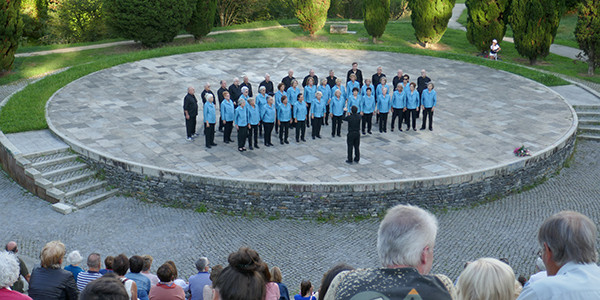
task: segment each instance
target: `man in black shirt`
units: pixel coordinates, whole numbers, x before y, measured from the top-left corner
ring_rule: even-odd
[[[398,83],[402,83],[403,81],[404,74],[402,69],[399,69],[396,76],[393,78],[393,89],[395,90],[397,87]]]
[[[334,72],[333,70],[329,70],[329,76],[327,78],[327,85],[331,88],[335,86],[336,84],[337,77],[335,75],[334,77]]]
[[[213,100],[215,97],[214,93],[210,90],[210,84],[205,82],[204,89],[201,94],[201,97],[203,105],[207,102],[206,97],[207,94],[211,94],[213,96]]]
[[[218,91],[217,92],[219,107],[220,108],[221,103],[224,99],[224,97],[223,93],[225,92],[229,92],[227,88],[226,82],[225,80],[221,80],[220,83],[220,87]],[[218,130],[222,132],[224,127],[221,117],[219,121],[219,126]]]
[[[252,86],[249,80],[248,76],[244,75],[243,77],[243,81],[241,85],[239,86],[243,87],[247,87],[249,91],[248,95],[250,96],[248,97],[253,97]]]
[[[359,149],[360,145],[360,135],[359,131],[360,129],[361,117],[356,106],[352,106],[350,115],[346,116],[344,120],[348,122],[347,147],[347,151],[348,155],[347,158],[346,163],[351,164],[353,160],[352,161],[353,148],[355,153],[354,162],[359,162],[360,158],[360,153]]]
[[[427,89],[427,85],[431,82],[431,79],[430,78],[426,76],[426,72],[425,69],[422,69],[421,72],[421,77],[420,75],[417,79],[417,91],[419,92],[419,96],[421,96],[423,90]],[[423,108],[422,113],[424,117],[425,115],[425,111]]]
[[[270,79],[270,74],[267,73],[265,76],[265,80],[260,83],[259,86],[259,91],[261,86],[264,86],[266,90],[266,94],[270,96],[274,96],[274,87],[273,83]]]
[[[293,73],[294,73],[292,69],[291,68],[288,72],[288,76],[284,77],[281,81],[285,86],[285,91],[287,91],[292,84],[292,82],[295,78],[294,79]]]
[[[192,141],[194,136],[196,136],[196,120],[198,112],[198,107],[197,100],[194,94],[195,92],[194,87],[188,87],[188,93],[184,98],[184,102],[183,106],[184,114],[186,121],[186,126],[187,140]]]
[[[386,75],[382,73],[382,68],[380,65],[377,69],[377,73],[373,74],[372,77],[372,83],[377,90],[377,86],[381,83],[381,79],[382,77],[386,77]],[[375,93],[375,98],[377,98],[377,93]]]
[[[237,78],[234,78],[234,82],[233,84],[229,86],[230,99],[233,101],[234,105],[234,107],[237,107],[237,101],[242,94],[241,90],[242,86],[240,85],[239,78],[235,77]]]
[[[305,87],[307,84],[308,86],[308,80],[309,78],[313,78],[313,83],[316,87],[319,83],[318,78],[319,77],[315,75],[314,69],[310,69],[309,73],[310,74],[303,78],[302,86]]]
[[[357,62],[353,62],[352,65],[352,69],[347,72],[347,77],[346,82],[350,81],[350,76],[351,74],[355,74],[356,75],[356,79],[361,85],[362,88],[363,80],[362,72],[359,68],[358,70],[358,64]],[[374,85],[376,84],[374,83],[373,83]]]

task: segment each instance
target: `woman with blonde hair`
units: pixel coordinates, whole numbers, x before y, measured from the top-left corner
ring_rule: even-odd
[[[458,297],[459,300],[513,300],[517,298],[521,290],[520,284],[516,281],[513,269],[507,264],[495,258],[481,258],[468,264],[463,271],[460,276],[457,283]]]
[[[75,280],[72,273],[61,268],[62,262],[66,252],[65,245],[59,241],[51,241],[44,246],[40,255],[41,261],[41,267],[35,268],[32,272],[29,284],[29,296],[34,299],[78,299],[78,291]]]

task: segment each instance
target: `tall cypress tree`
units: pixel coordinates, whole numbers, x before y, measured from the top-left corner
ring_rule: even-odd
[[[446,30],[449,21],[452,15],[452,10],[455,4],[456,0],[409,0],[409,8],[411,11],[411,17],[412,25],[415,31],[415,35],[418,41],[425,46],[439,42]]]
[[[583,0],[579,7],[578,14],[578,21],[575,30],[575,36],[581,49],[583,50],[587,57],[588,65],[588,75],[594,75],[594,69],[600,67],[600,0]]]
[[[190,4],[193,9],[192,15],[189,22],[186,26],[187,31],[194,36],[195,40],[198,40],[207,35],[211,30],[213,26],[215,17],[216,16],[217,0],[188,0],[191,2]]]
[[[1,0],[0,3],[0,74],[11,69],[14,62],[16,50],[17,50],[19,40],[22,34],[23,24],[22,19],[19,13],[21,4],[21,0]]]
[[[514,34],[514,40],[516,49],[519,54],[529,59],[531,64],[535,64],[538,58],[546,57],[549,53],[549,49],[557,32],[560,20],[565,8],[564,0],[513,0],[511,6],[511,14],[509,17],[509,21]]]
[[[330,0],[298,0],[297,3],[296,16],[301,27],[304,31],[308,31],[312,38],[316,32],[324,27],[327,17],[327,12],[330,6]]]
[[[373,38],[373,42],[376,42],[376,39],[381,37],[385,31],[388,21],[390,17],[390,0],[364,0],[364,26],[368,33]]]
[[[482,52],[486,52],[489,48],[493,39],[502,40],[506,32],[508,17],[510,0],[466,0],[465,4],[468,10],[467,21],[467,38],[469,42]]]

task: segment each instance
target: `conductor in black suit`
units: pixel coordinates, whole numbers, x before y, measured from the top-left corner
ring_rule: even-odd
[[[348,156],[346,162],[351,165],[353,161],[358,163],[360,159],[360,149],[359,151],[360,143],[360,129],[361,117],[356,106],[352,106],[351,111],[352,113],[343,119],[348,122],[347,147]],[[355,153],[354,160],[352,160],[353,148]]]

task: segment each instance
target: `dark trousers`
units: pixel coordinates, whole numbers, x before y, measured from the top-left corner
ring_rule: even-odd
[[[295,129],[296,127],[295,135],[296,141],[299,141],[300,137],[303,141],[305,139],[306,123],[306,121],[297,121],[296,124]]]
[[[196,133],[196,116],[190,116],[190,118],[188,119],[186,119],[186,129],[187,137],[190,138]]]
[[[363,133],[365,133],[365,128],[367,125],[368,132],[371,132],[372,124],[372,113],[364,113],[362,117],[362,124],[361,128]]]
[[[415,109],[407,109],[406,113],[406,124],[408,125],[408,129],[410,129],[411,125],[411,116],[412,118],[412,128],[415,129],[416,129],[416,119],[418,116],[419,112]]]
[[[428,128],[431,129],[432,129],[432,124],[434,111],[432,111],[432,108],[424,108],[423,111],[423,115],[422,128],[424,129],[426,125],[427,120],[429,117],[429,121]]]
[[[382,132],[386,132],[387,130],[387,120],[388,114],[387,112],[385,113],[379,113],[379,131]]]
[[[276,126],[274,125],[275,133],[278,134],[278,130],[279,126]],[[276,116],[274,124],[276,124],[278,123],[278,119]]]
[[[250,129],[248,131],[248,142],[250,147],[258,145],[258,131],[259,125],[251,125]],[[253,142],[254,140],[254,144]]]
[[[259,131],[259,135],[262,136],[263,134],[264,123],[263,125],[262,121],[258,126]]]
[[[206,125],[204,133],[205,135],[205,144],[206,146],[210,146],[214,144],[215,125],[214,123],[212,124],[209,123],[207,127],[205,122],[204,124]]]
[[[324,117],[324,123],[325,125],[329,125],[329,121],[328,121],[330,113],[330,106],[328,105],[326,105],[326,113]]]
[[[323,119],[323,117],[315,117],[313,120],[312,125],[313,123],[312,130],[312,137],[320,137],[320,132]]]
[[[243,148],[245,145],[246,140],[248,133],[248,127],[246,126],[240,126],[238,130],[237,139],[238,137],[238,148]]]
[[[271,134],[274,127],[274,123],[263,123],[265,132],[264,135],[264,144],[267,145],[271,144]]]
[[[339,136],[341,135],[341,129],[343,118],[343,116],[335,116],[335,114],[332,118],[332,136],[336,134]]]
[[[306,123],[306,127],[310,127],[311,124],[310,119],[311,121],[310,115],[311,103],[307,103],[307,116],[305,122]]]
[[[290,122],[288,121],[284,122],[281,122],[279,128],[279,138],[281,142],[289,140],[288,139]]]
[[[231,139],[231,135],[233,127],[233,121],[227,121],[225,125],[224,123],[224,142],[229,142]]]
[[[399,109],[394,109],[392,115],[391,125],[392,131],[394,128],[394,124],[397,117],[398,119],[398,126],[397,126],[399,130],[402,130],[402,123],[404,114],[402,109],[401,108]]]
[[[360,158],[360,149],[359,151],[360,143],[360,134],[357,130],[352,132],[347,133],[347,143],[348,161],[352,161],[353,148],[355,153],[354,160],[356,162],[358,162]]]
[[[222,121],[223,121],[221,117],[219,119],[219,125],[218,129],[219,131],[223,131],[224,125]]]

